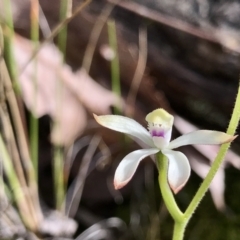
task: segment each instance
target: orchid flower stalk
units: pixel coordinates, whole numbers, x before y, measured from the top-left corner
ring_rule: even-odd
[[[135,151],[129,154],[122,160],[117,169],[114,178],[114,185],[117,190],[123,187],[130,181],[136,170],[141,160],[152,154],[157,154],[157,164],[159,172],[159,183],[162,195],[167,208],[174,220],[173,240],[183,240],[185,229],[189,221],[200,202],[203,198],[209,187],[211,182],[224,159],[226,153],[231,143],[236,137],[234,135],[240,119],[240,84],[239,86],[237,96],[230,122],[227,130],[227,134],[222,132],[203,130],[194,131],[184,135],[170,142],[172,128],[174,117],[162,109],[158,109],[147,115],[146,119],[148,122],[148,131],[138,123],[132,119],[126,117],[109,115],[101,116],[94,115],[97,122],[102,125],[113,130],[128,134],[139,139],[145,143],[149,148]],[[204,180],[184,213],[181,212],[176,203],[172,192],[177,193],[186,183],[190,175],[190,167],[186,156],[182,152],[171,150],[175,148],[191,144],[221,144],[226,143],[222,145],[213,163],[209,172]]]
[[[116,170],[114,178],[114,185],[115,189],[119,189],[125,186],[132,178],[140,162],[148,156],[161,152],[168,160],[168,164],[167,179],[170,187],[175,194],[179,192],[189,179],[190,173],[190,165],[188,159],[182,152],[173,150],[174,149],[182,146],[196,144],[220,144],[232,141],[235,137],[219,131],[199,130],[181,136],[170,142],[173,127],[174,117],[163,109],[157,109],[147,115],[146,120],[148,123],[148,132],[144,127],[134,120],[127,117],[115,115],[110,115],[98,116],[94,114],[96,121],[101,125],[110,129],[127,134],[131,136],[139,139],[146,144],[149,148],[134,151],[128,154],[120,163]]]

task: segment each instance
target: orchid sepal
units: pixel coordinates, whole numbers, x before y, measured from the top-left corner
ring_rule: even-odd
[[[183,135],[177,138],[170,142],[167,148],[168,149],[174,149],[182,146],[189,145],[201,144],[204,145],[217,145],[233,141],[237,136],[235,136],[229,135],[223,132],[206,130],[198,130]]]
[[[114,180],[114,185],[115,189],[119,189],[125,186],[132,178],[140,162],[145,158],[150,155],[155,154],[160,150],[156,148],[151,148],[153,149],[142,149],[134,151],[125,156],[118,166],[115,173]]]
[[[101,125],[110,129],[127,134],[134,137],[138,138],[150,147],[155,147],[155,146],[151,137],[148,131],[140,124],[134,120],[130,118],[122,116],[116,115],[109,115],[97,116],[96,114],[92,114],[97,122]]]

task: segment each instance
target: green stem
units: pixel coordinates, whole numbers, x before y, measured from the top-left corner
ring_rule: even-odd
[[[35,172],[36,180],[37,182],[38,176],[38,147],[39,124],[38,119],[34,113],[34,111],[32,110],[31,114],[30,115],[30,149],[31,157],[32,159]],[[33,52],[38,48],[39,42],[39,15],[38,17],[39,11],[39,5],[38,0],[32,0],[31,3],[31,37],[33,48]],[[36,97],[38,93],[37,78],[37,59],[35,59],[33,65],[34,68],[33,83],[34,94],[33,103],[32,109],[34,109],[36,109],[37,105],[37,97]]]
[[[26,195],[23,190],[20,183],[16,173],[11,159],[9,155],[1,134],[0,135],[0,154],[1,152],[0,159],[0,164],[3,164],[3,168],[6,175],[9,181],[13,195],[19,210],[21,216],[25,224],[31,229],[37,230],[36,229],[35,222],[32,220],[31,215],[29,211],[29,207],[27,205]]]
[[[12,80],[14,89],[17,94],[21,93],[20,92],[20,88],[18,83],[17,82],[17,72],[16,63],[13,52],[13,45],[14,33],[14,29],[12,9],[11,1],[9,0],[4,0],[3,5],[4,5],[3,10],[4,8],[6,12],[5,16],[6,16],[5,34],[4,40],[5,52],[5,60],[9,70],[9,74]]]
[[[58,146],[55,146],[54,149],[54,185],[56,201],[56,209],[60,211],[63,210],[64,206],[63,207],[64,201],[65,192],[64,179],[64,172],[63,174],[64,168],[62,147]]]
[[[3,80],[5,86],[7,90],[6,95],[8,102],[10,111],[11,111],[14,128],[15,128],[17,141],[19,145],[19,150],[26,172],[26,176],[28,180],[29,186],[29,192],[26,188],[23,195],[27,195],[24,200],[25,203],[23,213],[28,215],[31,228],[36,230],[42,216],[38,200],[38,196],[37,185],[34,171],[32,167],[32,163],[29,155],[29,151],[25,136],[24,130],[22,125],[22,121],[20,116],[15,94],[13,93],[19,94],[21,91],[19,84],[17,82],[18,75],[16,66],[16,62],[14,58],[13,49],[14,35],[14,31],[11,7],[11,0],[4,0],[4,9],[6,9],[6,25],[4,25],[5,41],[5,49],[4,53],[8,63],[9,72],[11,76],[11,81],[10,79],[7,68],[6,68],[4,59],[0,59],[2,60],[0,65],[1,71],[4,77]],[[22,203],[19,200],[15,195],[15,198],[21,212]],[[11,91],[12,87],[14,87],[14,92]],[[26,212],[29,211],[29,213]]]
[[[53,158],[54,163],[53,164],[55,193],[56,201],[56,209],[60,211],[64,209],[64,205],[63,207],[65,194],[64,171],[64,156],[62,147],[55,145],[54,148],[54,160]],[[58,46],[60,50],[62,53],[62,63],[64,64],[65,59],[66,55],[67,31],[67,23],[61,30],[58,35]],[[71,16],[71,11],[72,1],[70,0],[61,0],[60,13],[60,21],[63,21],[62,22],[66,19]],[[63,88],[62,81],[60,78],[57,83],[56,92],[57,106],[57,110],[59,114],[59,116],[62,116],[62,94]],[[58,126],[59,123],[55,121],[53,124],[53,127],[59,129]],[[64,136],[59,136],[62,137]]]
[[[115,55],[113,59],[111,61],[111,70],[112,88],[113,92],[118,96],[121,96],[120,78],[119,61],[118,52],[117,41],[116,28],[115,21],[113,20],[109,20],[108,23],[109,46],[113,49]],[[114,108],[114,112],[117,114],[121,113],[119,112],[121,111],[117,108]]]
[[[168,166],[168,160],[166,156],[164,156],[160,151],[157,155],[157,164],[159,172],[159,179],[158,177],[161,192],[162,194],[163,199],[167,208],[169,212],[173,218],[175,222],[180,223],[181,223],[184,221],[183,214],[177,205],[172,192],[169,186],[167,178]]]
[[[175,222],[174,226],[173,239],[174,240],[182,240],[184,236],[184,234],[185,228],[187,223],[185,221],[183,222]]]
[[[38,120],[32,112],[30,115],[30,146],[31,158],[33,162],[33,165],[35,173],[36,180],[37,182],[38,176],[38,138],[39,128],[39,124]]]
[[[221,146],[216,158],[215,159],[209,172],[201,185],[193,199],[184,214],[184,216],[187,222],[188,222],[191,217],[208,189],[215,175],[223,161],[226,153],[231,143],[226,143]],[[236,101],[231,119],[227,130],[227,134],[232,135],[234,135],[235,132],[239,122],[240,116],[240,87],[239,85]]]
[[[65,59],[66,52],[67,34],[67,23],[60,31],[58,35],[58,46],[63,55],[63,62]],[[72,4],[70,3],[73,1],[65,0],[61,0],[60,13],[60,21],[64,21],[66,18],[71,16],[71,10],[69,14],[69,7],[70,4],[70,8]]]

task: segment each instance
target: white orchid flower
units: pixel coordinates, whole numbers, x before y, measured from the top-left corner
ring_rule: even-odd
[[[147,115],[146,120],[148,123],[148,132],[144,127],[134,120],[127,117],[115,115],[110,115],[98,116],[94,114],[96,121],[101,125],[110,129],[130,135],[139,139],[149,146],[149,148],[137,150],[130,153],[122,160],[116,170],[114,178],[114,185],[115,189],[119,189],[125,186],[132,178],[140,162],[145,158],[150,155],[158,153],[160,151],[167,157],[169,162],[168,173],[168,181],[171,188],[175,194],[185,185],[190,175],[190,165],[186,156],[182,153],[178,151],[173,151],[172,149],[191,144],[220,144],[232,141],[235,137],[219,131],[200,130],[191,132],[181,136],[170,142],[174,118],[174,117],[163,109],[157,109]]]

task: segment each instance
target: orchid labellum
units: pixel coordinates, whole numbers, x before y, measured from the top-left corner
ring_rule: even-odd
[[[115,189],[119,189],[125,186],[132,178],[141,160],[150,155],[155,154],[161,151],[168,159],[169,164],[168,171],[168,182],[174,193],[177,193],[186,183],[190,175],[190,165],[186,156],[182,152],[171,150],[185,145],[196,144],[220,144],[232,141],[235,137],[219,131],[199,130],[181,136],[170,142],[174,118],[174,117],[163,109],[157,109],[145,116],[148,123],[148,132],[144,127],[134,120],[127,117],[115,115],[110,115],[98,116],[94,114],[96,121],[101,125],[110,129],[130,135],[139,139],[149,146],[149,148],[137,150],[130,153],[122,160],[116,170],[114,178],[114,183]]]

